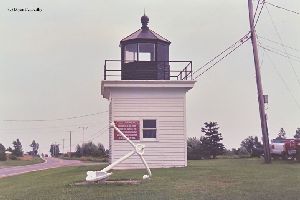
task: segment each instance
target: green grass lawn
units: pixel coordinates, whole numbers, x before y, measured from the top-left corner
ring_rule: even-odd
[[[14,160],[0,161],[0,170],[2,167],[17,166],[22,166],[27,165],[40,163],[44,162],[44,160],[38,157],[36,157],[31,160]]]
[[[105,165],[92,166],[70,167],[62,168],[30,173],[22,175],[0,179],[0,199],[6,200],[15,199],[28,199],[32,200],[39,199],[73,200],[100,199],[127,199],[125,200],[146,199],[156,200],[163,199],[208,199],[233,200],[238,199],[261,200],[265,199],[276,200],[296,200],[300,199],[300,164],[288,161],[274,161],[273,164],[263,164],[263,161],[258,159],[219,159],[215,160],[190,161],[188,167],[184,168],[160,169],[152,169],[153,177],[139,185],[95,185],[75,186],[74,183],[85,179],[86,170],[98,170]],[[122,179],[127,178],[140,179],[146,171],[142,170],[128,170],[124,171],[115,171],[111,179]]]

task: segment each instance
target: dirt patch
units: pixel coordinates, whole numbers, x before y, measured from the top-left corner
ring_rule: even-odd
[[[33,160],[33,157],[29,155],[25,155],[22,157],[18,157],[19,160],[25,161],[29,161]]]

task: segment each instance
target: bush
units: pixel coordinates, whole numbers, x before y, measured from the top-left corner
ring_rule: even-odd
[[[98,157],[106,157],[106,151],[103,145],[100,143],[97,145],[91,142],[87,142],[89,143],[84,143],[82,146],[78,145],[76,147],[76,151],[75,153],[77,157],[87,156]]]
[[[6,161],[7,159],[7,157],[5,153],[3,154],[1,151],[0,156],[0,161]]]
[[[6,153],[5,152],[5,148],[0,142],[0,161],[3,161],[7,160]]]
[[[9,159],[13,160],[17,160],[18,159],[17,156],[16,156],[12,154],[10,154],[9,157]]]
[[[238,156],[241,158],[249,158],[250,156],[250,154],[245,147],[242,147],[238,149]]]
[[[297,145],[296,154],[296,159],[299,163],[300,161],[300,147],[298,146]]]

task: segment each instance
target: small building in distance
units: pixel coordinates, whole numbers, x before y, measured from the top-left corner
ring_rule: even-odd
[[[144,156],[150,168],[187,167],[186,116],[186,92],[194,87],[195,82],[192,78],[192,61],[169,61],[169,46],[171,42],[161,36],[153,31],[148,26],[149,18],[145,15],[141,17],[142,28],[138,30],[120,41],[121,53],[121,60],[106,60],[104,68],[104,79],[101,83],[101,93],[105,99],[109,100],[109,117],[124,134],[136,143],[141,143],[146,146]],[[133,150],[131,145],[125,140],[111,128],[109,134],[110,164],[129,152]],[[141,168],[145,167],[137,155],[134,155],[114,168],[120,169]]]

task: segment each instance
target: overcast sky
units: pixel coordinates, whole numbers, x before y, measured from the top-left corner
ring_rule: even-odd
[[[58,142],[62,151],[62,139],[65,138],[65,152],[69,148],[68,141],[69,135],[68,131],[72,131],[72,149],[83,140],[81,126],[88,126],[85,136],[85,141],[93,139],[94,143],[101,142],[107,146],[108,102],[100,96],[100,85],[103,78],[103,65],[105,59],[120,59],[119,41],[141,27],[140,18],[145,8],[150,20],[149,27],[172,42],[170,49],[170,60],[192,60],[194,69],[200,67],[216,55],[239,39],[249,31],[247,0],[190,0],[186,1],[176,0],[161,1],[157,0],[114,0],[110,1],[98,0],[85,1],[81,0],[53,0],[49,1],[25,0],[0,0],[0,142],[7,147],[18,137],[21,141],[25,150],[29,150],[29,145],[34,138],[39,143],[42,152],[48,151],[51,143]],[[207,121],[215,121],[219,124],[226,148],[239,147],[241,140],[251,135],[261,137],[254,68],[251,43],[249,41],[198,79],[196,85],[187,95],[187,122],[188,136],[200,137],[202,124]],[[288,137],[292,137],[297,127],[300,127],[300,85],[298,81],[300,76],[300,15],[267,5],[262,11],[257,26],[257,33],[264,38],[259,39],[262,45],[284,55],[287,51],[290,55],[285,57],[259,49],[260,55],[264,93],[269,95],[269,103],[267,107],[270,140],[276,136],[281,127],[285,129]],[[296,0],[269,0],[269,2],[298,12],[300,11],[300,2]],[[39,12],[12,12],[7,9],[14,8],[38,8],[43,10]],[[98,114],[75,119],[54,120],[89,114],[98,113]],[[4,120],[34,120],[45,119],[51,121],[6,121]],[[266,39],[286,44],[285,48]]]

